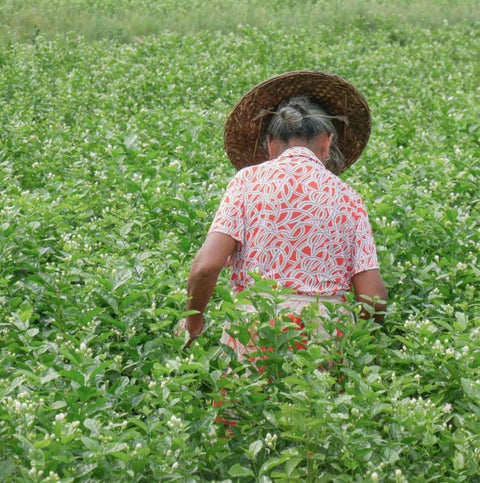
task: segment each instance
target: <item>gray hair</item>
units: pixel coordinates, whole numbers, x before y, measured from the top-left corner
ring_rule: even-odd
[[[344,157],[336,143],[337,135],[335,127],[332,121],[333,116],[329,116],[318,104],[306,97],[293,97],[281,103],[271,117],[268,124],[265,134],[287,143],[291,138],[298,137],[309,140],[318,135],[323,133],[334,134],[330,150],[330,154],[329,158],[326,162],[326,167],[335,174],[339,173],[343,170],[345,163]]]

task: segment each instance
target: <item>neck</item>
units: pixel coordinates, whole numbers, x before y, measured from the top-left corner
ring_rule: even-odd
[[[324,159],[328,156],[329,147],[330,143],[330,139],[328,135],[320,135],[309,139],[297,137],[291,138],[286,142],[275,138],[270,140],[269,144],[270,158],[274,159],[281,155],[285,150],[294,147],[305,147],[312,151],[322,162],[325,165]]]

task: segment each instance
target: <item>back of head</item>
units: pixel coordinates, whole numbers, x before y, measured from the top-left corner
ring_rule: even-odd
[[[330,147],[330,157],[327,161],[326,168],[336,174],[340,173],[343,169],[345,161],[343,156],[337,146],[336,141],[337,133],[329,115],[316,103],[305,97],[293,97],[281,103],[271,118],[267,127],[265,134],[287,143],[291,138],[302,138],[309,140],[316,136],[324,133],[329,134],[334,134],[332,143]]]

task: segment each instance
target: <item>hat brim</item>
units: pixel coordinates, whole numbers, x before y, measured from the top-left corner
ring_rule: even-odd
[[[240,169],[267,161],[269,156],[263,145],[263,137],[270,117],[261,114],[265,112],[273,112],[281,102],[295,96],[306,96],[320,105],[329,115],[342,118],[332,120],[337,132],[337,145],[345,159],[344,171],[356,161],[366,146],[371,132],[371,121],[370,110],[365,99],[355,87],[338,75],[313,71],[294,71],[271,78],[258,84],[241,98],[227,118],[224,134],[224,139],[226,154],[235,168]]]

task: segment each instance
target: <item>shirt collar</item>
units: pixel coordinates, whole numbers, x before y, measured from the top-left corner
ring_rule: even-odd
[[[323,163],[311,150],[306,147],[300,146],[292,147],[287,149],[280,155],[278,159],[282,159],[289,158],[291,159],[296,158],[296,159],[301,158],[306,158],[317,163],[322,167],[325,168]]]

